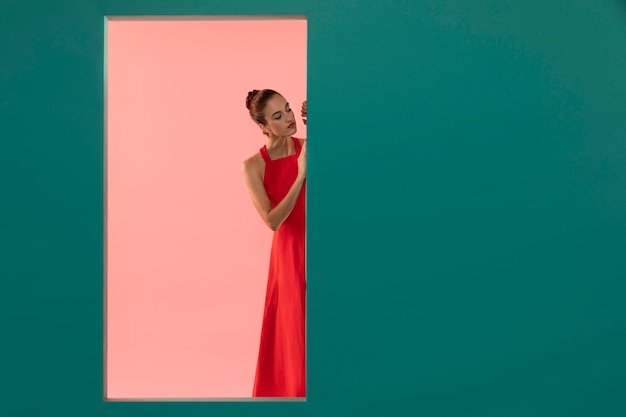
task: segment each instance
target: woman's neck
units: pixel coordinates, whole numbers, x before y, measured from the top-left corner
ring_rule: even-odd
[[[271,149],[279,149],[285,147],[289,147],[289,141],[291,138],[291,136],[279,137],[281,136],[276,136],[274,137],[270,137],[266,146],[266,149],[270,150]]]

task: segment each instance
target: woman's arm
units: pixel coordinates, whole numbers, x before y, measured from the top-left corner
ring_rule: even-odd
[[[243,165],[243,174],[253,203],[265,223],[275,232],[291,212],[295,205],[305,179],[305,166],[302,161],[305,161],[306,155],[304,146],[298,159],[299,170],[298,175],[285,197],[274,208],[273,209],[263,183],[261,171],[262,166],[254,157],[245,161]]]

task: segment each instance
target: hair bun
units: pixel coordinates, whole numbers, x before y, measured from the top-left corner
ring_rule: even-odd
[[[249,110],[250,109],[250,105],[252,100],[254,97],[259,91],[260,90],[252,90],[251,92],[250,90],[246,99],[246,106]]]

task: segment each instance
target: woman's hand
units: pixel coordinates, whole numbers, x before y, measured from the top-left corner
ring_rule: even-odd
[[[302,115],[304,124],[306,125],[307,121],[306,119],[307,117],[307,101],[305,100],[302,105],[301,114]]]
[[[306,146],[307,142],[308,141],[304,140],[302,146],[297,162],[298,162],[298,176],[302,179],[306,178]]]

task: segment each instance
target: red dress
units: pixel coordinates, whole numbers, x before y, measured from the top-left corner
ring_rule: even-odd
[[[274,233],[271,250],[268,280],[258,360],[253,392],[253,397],[305,397],[305,252],[305,181],[296,203],[290,214]],[[274,208],[285,196],[297,177],[298,168],[297,159],[302,148],[299,139],[293,138],[296,148],[296,154],[271,161],[265,146],[259,150],[265,162],[264,186]]]

